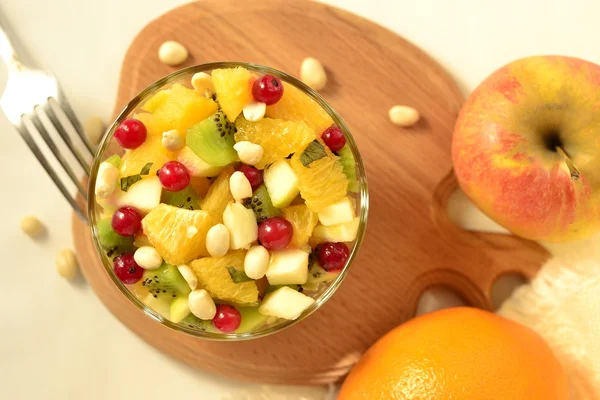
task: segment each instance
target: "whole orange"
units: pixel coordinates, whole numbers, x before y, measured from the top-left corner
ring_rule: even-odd
[[[567,378],[561,366],[549,347],[539,335],[528,328],[494,314],[477,309],[464,307],[448,309],[420,316],[391,331],[374,345],[351,371],[342,388],[338,400],[545,400],[568,400]]]

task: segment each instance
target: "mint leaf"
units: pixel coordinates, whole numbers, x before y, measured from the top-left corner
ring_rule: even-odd
[[[251,281],[254,279],[249,278],[244,272],[232,266],[228,266],[227,269],[232,280],[235,284],[242,283]]]
[[[149,174],[150,171],[153,165],[153,163],[147,163],[142,169],[140,173],[140,175],[144,176]]]
[[[310,168],[310,164],[313,162],[323,158],[327,156],[323,145],[319,141],[315,139],[309,144],[300,156],[300,160],[305,167]]]
[[[142,176],[144,176],[148,175],[153,165],[153,163],[147,163],[142,169],[140,173],[140,174],[125,177],[121,178],[120,182],[121,190],[125,192],[127,192],[129,188],[130,187],[137,182],[141,180],[142,180]]]

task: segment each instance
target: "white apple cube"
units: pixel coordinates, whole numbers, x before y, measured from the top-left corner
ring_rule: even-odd
[[[272,251],[268,268],[266,274],[269,284],[274,285],[305,284],[308,277],[308,262],[309,254],[303,250],[293,249],[284,249],[282,250],[276,250]]]
[[[264,171],[264,182],[273,205],[278,208],[283,208],[288,206],[299,193],[298,184],[298,179],[290,165],[288,160],[284,159],[274,163]]]
[[[119,207],[128,206],[136,208],[142,215],[148,214],[152,210],[160,204],[162,190],[162,186],[158,177],[154,176],[145,178],[135,183],[129,187],[127,192],[119,192],[119,196],[117,202]]]
[[[266,295],[258,311],[263,315],[276,317],[290,320],[294,320],[300,316],[304,310],[305,310],[313,304],[315,300],[314,299],[286,286]]]
[[[212,166],[208,164],[194,153],[188,146],[184,146],[179,152],[177,156],[177,160],[185,166],[189,172],[191,177],[214,177],[219,175],[223,167],[218,167]]]
[[[321,224],[325,226],[330,226],[350,222],[355,218],[354,202],[348,197],[345,198],[324,208],[318,212],[318,217]]]
[[[238,203],[229,203],[226,207],[223,213],[223,222],[230,232],[230,248],[234,250],[239,249],[248,249],[258,238],[258,227],[256,217],[253,210],[249,209]]]
[[[356,239],[359,225],[359,218],[355,217],[352,221],[340,224],[328,226],[322,225],[317,225],[313,232],[313,238],[320,242],[350,242]]]

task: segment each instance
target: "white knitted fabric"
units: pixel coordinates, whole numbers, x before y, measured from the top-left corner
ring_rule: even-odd
[[[547,262],[536,277],[527,285],[520,287],[501,307],[498,314],[514,320],[535,330],[547,341],[563,364],[569,378],[571,400],[593,400],[600,399],[600,257],[588,255],[582,260],[582,254],[573,254],[554,257]]]

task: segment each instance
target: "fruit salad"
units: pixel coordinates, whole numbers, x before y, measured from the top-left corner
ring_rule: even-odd
[[[113,138],[121,149],[99,163],[95,186],[97,209],[96,237],[112,267],[113,274],[148,308],[174,323],[194,331],[233,334],[253,332],[301,317],[348,264],[359,230],[359,183],[354,156],[346,137],[327,112],[303,90],[277,77],[239,66],[196,73],[188,80],[170,84],[156,91],[115,128]]]

